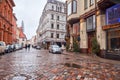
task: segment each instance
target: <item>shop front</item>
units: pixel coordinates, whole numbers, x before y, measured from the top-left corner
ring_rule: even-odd
[[[107,39],[107,51],[112,53],[119,54],[120,54],[120,26],[119,28],[111,29],[107,31],[107,36],[108,34]]]
[[[106,19],[107,25],[105,26],[103,26],[103,30],[105,30],[107,34],[107,39],[106,37],[107,42],[106,40],[107,44],[106,42],[107,46],[107,53],[118,54],[119,56],[120,52],[120,4],[119,4],[112,6],[112,7],[107,9],[106,12]]]

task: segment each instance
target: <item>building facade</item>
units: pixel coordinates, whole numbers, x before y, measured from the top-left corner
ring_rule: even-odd
[[[104,0],[106,1],[98,1],[97,4],[99,9],[99,13],[100,15],[104,15],[105,16],[101,17],[102,20],[105,19],[105,25],[102,25],[102,30],[105,31],[106,35],[106,39],[105,37],[106,40],[106,44],[105,42],[106,46],[106,51],[107,53],[111,53],[117,55],[115,54],[120,54],[120,1],[118,0],[113,1],[115,0],[108,0],[110,1]],[[116,58],[119,58],[120,61],[120,56]],[[107,3],[108,4],[110,5],[106,5],[105,4]],[[103,5],[105,5],[105,6],[103,8]]]
[[[13,8],[15,5],[13,0],[0,0],[0,41],[3,41],[7,44],[12,44],[12,22],[13,12]]]
[[[17,43],[17,33],[16,35],[17,31],[17,25],[16,21],[17,23],[17,19],[15,15],[16,14],[13,14],[12,23],[13,24],[12,31],[13,35],[12,33],[12,41],[14,44]]]
[[[26,36],[23,31],[23,28],[21,27],[17,28],[19,29],[19,42],[18,43],[24,47],[25,47],[26,43],[27,45],[27,40]]]
[[[48,48],[50,44],[54,44],[55,43],[59,45],[60,46],[65,43],[65,38],[64,40],[66,32],[66,26],[65,28],[66,24],[66,8],[65,3],[55,0],[48,0],[45,6],[41,17],[40,18],[39,25],[37,31],[37,43],[40,45],[44,44],[46,47],[47,48]]]
[[[34,36],[30,39],[30,42],[32,46],[36,46],[36,35]]]
[[[120,36],[119,31],[120,25],[119,19],[117,19],[118,21],[116,23],[112,22],[114,24],[108,24],[106,20],[110,20],[106,18],[110,18],[110,17],[106,15],[111,15],[115,16],[114,13],[110,13],[108,12],[112,12],[109,8],[114,6],[115,4],[116,6],[116,2],[112,0],[66,0],[67,8],[67,27],[66,25],[67,31],[67,37],[69,38],[70,44],[73,44],[74,38],[74,28],[75,28],[74,24],[79,23],[78,29],[76,32],[78,31],[79,33],[80,39],[79,38],[78,36],[78,41],[80,40],[79,44],[82,53],[92,53],[92,40],[94,37],[96,38],[98,43],[100,46],[100,56],[104,56],[108,49],[111,49],[111,47],[115,47],[113,45],[117,46],[120,43],[119,38],[115,39],[111,39],[110,36],[111,36],[114,34],[115,37],[115,34],[110,31],[113,31],[110,26],[117,26],[117,29],[116,27],[112,28],[115,29],[116,33],[116,37],[118,37]],[[120,8],[117,8],[116,12],[119,13],[120,9]],[[117,14],[117,18],[119,18],[119,14]],[[109,9],[108,10],[108,11],[105,10]]]

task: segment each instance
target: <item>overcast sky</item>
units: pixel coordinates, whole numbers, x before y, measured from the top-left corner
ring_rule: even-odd
[[[29,39],[36,34],[36,30],[38,26],[40,17],[44,8],[45,4],[46,4],[47,0],[14,0],[16,6],[14,8],[14,13],[15,13],[18,20],[17,21],[18,26],[21,26],[22,19],[24,22],[24,32],[26,35],[28,39]],[[61,1],[66,1],[64,0],[58,0]]]

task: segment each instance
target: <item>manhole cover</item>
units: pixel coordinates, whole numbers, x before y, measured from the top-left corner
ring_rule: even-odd
[[[26,80],[27,78],[23,76],[15,76],[15,78],[14,76],[12,80]]]

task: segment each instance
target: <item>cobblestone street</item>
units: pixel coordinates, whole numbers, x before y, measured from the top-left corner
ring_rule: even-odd
[[[68,53],[64,52],[63,54],[54,54],[50,53],[46,50],[39,50],[31,49],[30,51],[26,51],[25,49],[21,50],[20,50],[13,53],[10,53],[0,56],[0,80],[120,80],[120,62],[118,61],[108,60],[99,58],[95,56],[90,56],[78,54]]]

